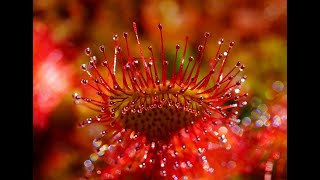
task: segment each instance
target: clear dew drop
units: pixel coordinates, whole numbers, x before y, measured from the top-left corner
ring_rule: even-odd
[[[97,139],[94,139],[93,142],[92,142],[94,147],[100,147],[102,143],[102,141]]]
[[[74,104],[79,105],[81,103],[80,100],[75,99],[74,102]]]
[[[91,51],[89,47],[85,49],[85,53],[88,57],[89,56],[91,55]]]
[[[245,69],[245,65],[241,65],[240,70],[241,71],[243,71]]]
[[[224,135],[228,133],[228,129],[226,128],[227,127],[221,126],[218,131],[220,133],[218,134]]]
[[[123,35],[124,38],[127,38],[128,36],[128,32],[124,32]]]
[[[99,148],[99,151],[106,151],[108,149],[108,145],[105,144]]]
[[[116,33],[113,37],[113,40],[116,41],[118,40],[118,35]]]
[[[251,113],[251,118],[254,119],[259,119],[262,114],[261,110],[259,109],[254,109]]]
[[[204,47],[204,46],[200,44],[198,47],[198,51],[202,51]]]
[[[78,100],[82,98],[81,97],[78,93],[74,93],[72,96],[73,98]]]
[[[220,45],[224,43],[224,39],[222,37],[218,42],[219,46]]]
[[[99,49],[101,52],[105,52],[105,46],[104,45],[100,45],[99,48]]]
[[[208,171],[211,175],[214,171],[214,169],[213,168],[209,168]]]
[[[234,161],[228,161],[226,165],[228,168],[233,169],[236,167],[236,162]]]
[[[240,107],[242,107],[248,104],[246,103],[248,102],[244,101],[242,103],[241,101]]]
[[[92,164],[91,160],[88,160],[84,161],[84,166],[88,168],[88,167],[92,166]]]
[[[161,170],[160,172],[160,176],[161,175],[165,177],[167,174],[165,170]]]
[[[82,64],[81,67],[81,68],[83,71],[87,71],[87,68],[86,64]]]
[[[261,127],[265,124],[264,123],[262,120],[258,120],[255,122],[255,126],[260,128]]]
[[[280,81],[275,81],[272,85],[272,89],[277,92],[281,92],[284,88],[284,84]]]
[[[241,128],[237,125],[235,125],[231,127],[231,131],[236,134],[240,135],[241,132]]]
[[[232,149],[230,148],[232,147],[230,143],[229,143],[225,145],[225,149],[228,150]]]
[[[279,115],[275,115],[272,119],[273,120],[272,125],[275,127],[277,127],[281,125],[281,119]]]
[[[97,161],[99,157],[96,153],[92,153],[90,156],[90,160],[93,161]]]
[[[266,112],[268,109],[267,105],[265,104],[261,104],[256,108],[263,112]]]

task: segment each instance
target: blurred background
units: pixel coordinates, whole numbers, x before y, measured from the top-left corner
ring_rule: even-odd
[[[98,49],[99,45],[104,44],[111,54],[113,45],[112,36],[117,33],[121,38],[124,31],[129,32],[129,43],[132,47],[136,47],[133,34],[132,22],[137,22],[140,40],[144,47],[151,45],[156,48],[160,47],[160,39],[157,27],[158,23],[162,23],[163,27],[165,51],[166,55],[175,54],[175,43],[184,44],[184,39],[187,34],[190,38],[189,54],[196,54],[197,45],[203,42],[203,33],[209,31],[211,35],[208,44],[207,58],[216,53],[217,43],[222,36],[226,42],[235,41],[236,44],[230,55],[231,66],[239,60],[246,65],[245,73],[248,77],[243,87],[249,94],[248,105],[241,114],[242,124],[249,128],[244,133],[239,147],[233,151],[238,155],[236,166],[232,166],[233,172],[225,179],[287,179],[286,165],[287,161],[287,24],[287,0],[225,0],[221,1],[207,0],[200,1],[144,0],[123,1],[113,0],[104,1],[100,0],[48,0],[44,1],[34,0],[33,5],[33,145],[33,180],[57,180],[78,179],[83,173],[83,161],[87,159],[92,151],[92,140],[102,127],[92,127],[80,128],[76,125],[93,112],[73,104],[73,92],[81,92],[85,91],[80,82],[84,75],[80,68],[81,64],[88,62],[88,58],[84,55],[84,49],[88,47]]]

